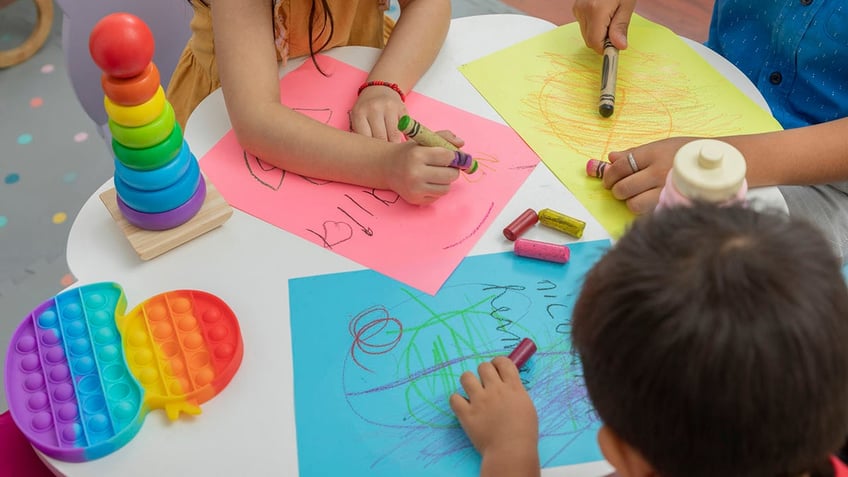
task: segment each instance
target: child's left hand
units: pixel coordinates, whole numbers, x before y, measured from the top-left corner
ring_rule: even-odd
[[[372,86],[362,90],[350,113],[350,121],[351,131],[364,135],[397,143],[403,141],[403,135],[397,128],[398,120],[407,113],[406,107],[397,92],[388,87]]]
[[[538,419],[534,405],[520,379],[518,370],[512,361],[505,357],[497,357],[491,362],[484,362],[478,367],[479,379],[469,371],[462,374],[460,381],[469,399],[455,393],[450,398],[450,406],[457,416],[464,430],[485,461],[511,461],[514,465],[522,462],[531,466],[538,465]]]

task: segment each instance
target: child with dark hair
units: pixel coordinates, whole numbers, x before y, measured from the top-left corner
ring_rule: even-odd
[[[805,221],[739,207],[718,208],[703,203],[692,207],[670,208],[640,218],[588,274],[573,312],[572,333],[573,348],[581,360],[587,392],[603,424],[598,439],[602,453],[621,477],[698,477],[702,476],[799,477],[848,476],[848,470],[833,456],[848,433],[848,293],[837,258],[819,230]],[[510,360],[499,358],[479,367],[480,382],[472,373],[464,374],[461,380],[470,400],[453,395],[450,404],[483,459],[481,476],[539,475],[535,441],[537,424],[532,404]]]
[[[451,16],[451,0],[398,0],[400,15],[396,24],[384,15],[391,0],[189,0],[193,7],[192,34],[168,85],[167,96],[174,107],[178,122],[184,127],[190,113],[212,91],[221,87],[233,130],[244,149],[268,163],[285,170],[310,177],[394,191],[409,203],[428,204],[447,194],[459,174],[457,169],[449,166],[454,157],[453,151],[417,145],[414,141],[405,142],[397,126],[399,118],[407,114],[404,97],[435,60],[447,33]],[[356,100],[349,114],[351,131],[342,131],[312,119],[280,103],[279,66],[290,58],[310,56],[320,69],[315,53],[340,46],[364,46],[382,49],[364,84],[349,92]],[[462,140],[447,131],[441,133],[456,146],[463,146]],[[391,35],[386,35],[387,24],[391,24]]]

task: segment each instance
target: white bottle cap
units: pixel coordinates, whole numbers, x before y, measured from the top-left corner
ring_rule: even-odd
[[[681,147],[675,155],[672,172],[672,180],[674,185],[681,194],[692,200],[702,200],[712,202],[723,202],[733,198],[743,186],[746,173],[746,162],[740,151],[728,143],[712,139],[698,139],[690,142]]]

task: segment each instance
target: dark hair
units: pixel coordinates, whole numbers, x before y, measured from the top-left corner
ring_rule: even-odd
[[[321,0],[321,9],[322,15],[320,19],[321,25],[321,29],[318,33],[319,39],[329,27],[329,34],[323,44],[316,49],[314,47],[313,42],[316,37],[314,31],[316,23],[319,21],[318,6],[315,0],[312,0],[310,10],[310,21],[308,29],[310,40],[309,45],[310,57],[313,63],[322,74],[326,75],[318,64],[315,58],[315,54],[323,50],[330,42],[334,33],[334,19],[327,0]],[[195,1],[205,6],[209,6],[205,0],[186,0],[191,4]],[[273,12],[274,0],[270,1],[273,16]]]
[[[848,431],[848,294],[837,257],[819,231],[806,222],[775,213],[763,213],[741,207],[722,208],[698,203],[692,207],[666,209],[636,220],[632,227],[587,275],[573,314],[572,346],[581,358],[587,391],[601,420],[635,449],[664,477],[706,477],[721,476],[770,477],[798,475],[818,469],[841,446]]]

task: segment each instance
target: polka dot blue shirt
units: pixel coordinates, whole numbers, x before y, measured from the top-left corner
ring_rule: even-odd
[[[706,45],[729,60],[749,77],[766,99],[776,119],[787,129],[829,121],[848,116],[848,1],[838,0],[716,0]]]

